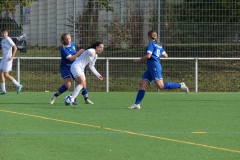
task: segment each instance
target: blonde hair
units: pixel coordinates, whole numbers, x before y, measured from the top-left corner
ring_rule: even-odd
[[[160,44],[160,42],[158,40],[157,32],[154,30],[152,30],[148,32],[148,36],[153,40],[154,40],[158,43]]]
[[[70,34],[68,33],[63,33],[61,36],[61,41],[62,45],[66,45],[65,40],[65,38],[68,34],[70,37]]]

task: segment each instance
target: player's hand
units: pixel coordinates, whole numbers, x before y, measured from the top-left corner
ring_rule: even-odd
[[[9,60],[7,61],[11,61],[13,58],[14,57],[11,57],[7,59]]]
[[[80,56],[85,50],[84,49],[80,49],[78,52],[78,56]]]
[[[135,63],[138,63],[138,59],[132,61]]]
[[[84,49],[81,49],[79,50],[81,54],[82,53],[86,50]]]
[[[100,79],[98,80],[103,80],[103,77],[101,76],[97,77]]]

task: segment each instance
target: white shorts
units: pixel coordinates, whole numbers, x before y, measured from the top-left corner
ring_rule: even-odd
[[[85,73],[84,74],[84,69],[81,68],[76,65],[72,65],[70,69],[71,72],[74,78],[78,77],[79,76],[83,76],[84,78],[84,80],[86,80]]]
[[[3,70],[3,72],[10,72],[12,70],[12,66],[13,60],[9,61],[5,59],[2,59],[0,63],[0,70]]]

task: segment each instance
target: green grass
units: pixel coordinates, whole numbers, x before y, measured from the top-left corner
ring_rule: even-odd
[[[65,106],[63,103],[64,96],[71,93],[66,93],[58,98],[53,106],[49,104],[49,99],[53,93],[47,92],[23,92],[18,95],[14,92],[9,92],[0,96],[0,159],[7,160],[77,160],[81,159],[88,160],[169,160],[176,159],[180,160],[213,159],[221,160],[232,159],[240,159],[240,120],[239,93],[191,93],[187,95],[182,92],[147,92],[139,110],[128,110],[127,107],[134,103],[136,92],[116,92],[112,93],[100,92],[89,92],[90,99],[96,104],[92,105],[85,105],[81,94],[78,98],[79,106]]]

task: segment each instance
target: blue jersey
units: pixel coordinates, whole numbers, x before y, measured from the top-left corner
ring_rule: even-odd
[[[76,54],[77,52],[75,47],[75,43],[73,42],[71,42],[70,46],[63,46],[60,48],[61,58],[60,67],[70,67],[73,62],[73,61],[68,60],[69,57]]]
[[[147,60],[147,63],[155,62],[159,63],[160,58],[162,55],[162,54],[164,51],[163,47],[158,43],[155,41],[153,41],[149,43],[146,49],[146,54],[149,52],[152,54],[150,58]]]
[[[162,69],[161,65],[159,61],[164,51],[164,50],[161,45],[156,42],[157,41],[153,41],[149,43],[146,49],[146,54],[149,53],[151,53],[151,57],[147,60],[147,69],[143,75],[142,78],[142,80],[145,80],[149,82],[150,84],[153,80],[154,81],[162,80],[163,79],[162,74]]]

